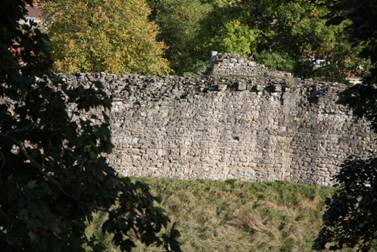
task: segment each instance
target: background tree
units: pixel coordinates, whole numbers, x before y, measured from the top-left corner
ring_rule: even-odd
[[[377,14],[377,5],[376,1],[370,0],[365,0],[357,1],[355,0],[345,1],[338,0],[334,1],[325,2],[331,11],[329,14],[330,18],[330,23],[337,24],[346,19],[353,21],[346,28],[351,35],[348,37],[354,46],[362,46],[361,54],[365,57],[370,57],[373,64],[373,67],[370,72],[371,73],[367,79],[369,83],[377,83],[377,31],[376,27],[377,19],[376,12]]]
[[[242,1],[239,7],[243,10],[244,21],[251,28],[257,31],[258,34],[256,48],[253,55],[257,61],[275,69],[290,71],[298,76],[307,78],[312,77],[333,81],[344,81],[349,74],[363,75],[364,71],[358,68],[363,65],[366,72],[369,67],[369,61],[363,58],[358,56],[359,48],[351,48],[351,44],[347,41],[347,34],[344,29],[346,22],[330,26],[325,25],[327,21],[323,15],[329,11],[325,6],[315,4],[307,0],[281,1],[258,0],[256,1]]]
[[[370,158],[366,159],[362,159],[354,157],[347,160],[343,163],[340,173],[336,176],[337,186],[337,191],[333,197],[327,201],[326,211],[323,217],[324,225],[315,242],[314,247],[317,251],[328,246],[333,250],[345,247],[355,247],[362,251],[368,251],[377,237],[377,162],[376,153],[370,153]],[[337,0],[328,3],[332,11],[330,14],[330,22],[337,24],[348,18],[352,21],[346,28],[353,35],[349,38],[355,46],[363,45],[362,54],[371,58],[373,65],[372,70],[363,83],[351,87],[345,91],[340,96],[340,103],[347,105],[353,109],[354,114],[360,118],[363,117],[369,121],[372,129],[377,133],[377,88],[376,84],[377,78],[376,72],[377,60],[377,29],[375,25],[377,20],[377,4],[375,1],[363,0],[359,1]]]
[[[217,1],[212,1],[213,9],[209,16],[207,17],[206,22],[202,24],[201,36],[206,42],[203,43],[203,49],[208,51],[213,50],[224,52],[228,52],[244,56],[249,56],[255,54],[258,40],[259,30],[254,29],[247,24],[247,13],[241,4],[241,1],[227,0],[215,0]]]
[[[55,62],[54,67],[56,71],[63,72],[107,72],[118,73],[125,72],[149,74],[165,74],[170,72],[168,61],[163,56],[165,48],[164,42],[157,42],[158,27],[148,19],[151,11],[145,0],[117,0],[107,1],[99,0],[95,1],[89,0],[80,1],[70,0],[45,0],[40,2],[48,24],[48,33],[53,45],[53,55]]]
[[[57,76],[46,77],[51,65],[48,39],[36,27],[25,24],[25,4],[31,4],[31,0],[4,0],[0,12],[0,197],[0,247],[2,251],[84,251],[84,247],[93,251],[102,251],[96,241],[85,235],[85,222],[91,222],[93,211],[102,211],[108,216],[106,221],[102,226],[102,231],[111,233],[115,244],[125,251],[129,251],[134,245],[133,239],[138,239],[147,245],[163,245],[166,250],[179,250],[179,245],[175,239],[178,234],[174,228],[169,232],[163,232],[170,222],[161,209],[154,207],[155,197],[151,195],[147,186],[141,183],[133,183],[128,179],[119,178],[113,169],[107,165],[104,155],[110,152],[112,147],[110,140],[109,119],[105,113],[91,113],[92,109],[99,111],[110,108],[111,100],[104,92],[100,83],[96,83],[93,87],[73,87],[60,82]]]
[[[170,0],[149,0],[154,11],[154,17],[161,28],[161,39],[167,42],[170,48],[166,57],[172,62],[180,62],[173,65],[173,69],[179,74],[186,72],[203,73],[196,66],[207,62],[211,51],[229,52],[245,56],[253,56],[257,61],[275,69],[289,71],[300,77],[311,77],[333,81],[343,81],[351,75],[364,76],[370,68],[370,61],[368,57],[363,57],[359,55],[364,45],[353,46],[348,40],[349,33],[345,28],[349,20],[328,26],[326,15],[329,11],[328,7],[305,0],[284,1],[258,0],[249,1],[233,0],[197,0],[193,2],[185,0],[175,1],[172,5]],[[190,41],[186,44],[180,41]]]
[[[250,44],[254,43],[255,39],[253,31],[246,25],[238,20],[240,17],[238,11],[240,10],[236,5],[234,9],[221,8],[225,5],[229,5],[227,1],[197,0],[192,1],[186,0],[148,0],[153,11],[152,17],[161,28],[160,39],[166,42],[169,48],[166,55],[171,63],[174,70],[177,74],[202,74],[207,69],[211,50],[239,53],[246,56],[251,51]],[[221,32],[216,31],[221,30]]]
[[[200,32],[201,23],[212,9],[212,5],[200,0],[148,0],[149,3],[153,11],[152,17],[159,26],[161,31],[159,38],[167,44],[168,48],[166,52],[166,56],[175,72],[178,74],[183,74],[198,67],[198,72],[201,72],[205,70],[207,65],[204,63],[204,67],[200,67],[203,57],[201,49],[200,36],[199,32]],[[209,55],[205,55],[203,61],[208,60]]]

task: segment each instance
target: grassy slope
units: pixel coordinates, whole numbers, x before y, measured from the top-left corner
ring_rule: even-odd
[[[223,182],[213,181],[185,181],[162,179],[149,179],[147,181],[155,192],[161,195],[162,201],[161,203],[173,220],[177,222],[180,231],[183,251],[310,251],[312,243],[320,228],[324,200],[331,195],[332,189],[310,185],[299,185],[285,182],[263,183],[257,183],[230,181]]]
[[[310,251],[312,243],[320,228],[322,212],[325,198],[330,196],[333,190],[328,187],[320,187],[312,185],[301,185],[284,182],[269,183],[228,181],[224,182],[214,181],[188,181],[165,179],[142,179],[147,182],[155,193],[161,196],[161,206],[165,209],[172,220],[177,222],[177,226],[181,233],[182,251],[301,251]],[[98,238],[106,247],[105,251],[118,251],[108,244],[109,238],[104,237],[95,231],[99,223],[91,225],[88,229],[89,233],[96,232]],[[157,249],[140,247],[135,251],[162,251]]]

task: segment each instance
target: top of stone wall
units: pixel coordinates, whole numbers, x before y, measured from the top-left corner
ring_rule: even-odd
[[[217,54],[212,55],[210,68],[207,75],[186,77],[176,76],[146,76],[134,74],[81,73],[71,74],[60,74],[63,80],[73,86],[80,85],[85,86],[89,86],[96,82],[101,82],[105,87],[107,91],[115,100],[127,98],[137,104],[141,104],[153,101],[171,99],[179,99],[210,92],[232,92],[245,91],[261,93],[268,95],[281,95],[286,92],[310,93],[310,96],[314,96],[318,97],[328,93],[336,93],[345,89],[346,85],[339,83],[335,83],[306,79],[297,78],[286,72],[270,70],[266,67],[257,63],[250,58],[249,59],[229,54]]]
[[[254,90],[259,90],[267,87],[272,90],[287,90],[291,89],[294,90],[304,88],[304,89],[311,88],[332,90],[335,92],[346,88],[345,84],[334,82],[329,82],[310,79],[303,79],[295,77],[290,73],[286,72],[268,69],[266,66],[256,63],[252,57],[248,58],[227,53],[220,53],[213,51],[208,72],[208,76],[213,79],[217,80],[220,85],[221,82],[225,83],[234,82],[240,87],[244,87],[239,90],[245,90],[249,89]],[[248,85],[240,84],[245,81]]]
[[[213,51],[211,57],[209,75],[219,77],[250,77],[261,76],[282,77],[287,78],[293,75],[290,73],[279,71],[272,71],[263,65],[259,64],[254,61],[252,57],[248,58],[243,57],[226,53],[218,53]]]

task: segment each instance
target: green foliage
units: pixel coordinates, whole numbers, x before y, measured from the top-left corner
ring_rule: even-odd
[[[293,72],[295,68],[295,61],[287,54],[280,54],[276,52],[267,51],[263,51],[259,54],[255,54],[255,59],[259,62],[263,64],[271,69],[279,70],[282,71]]]
[[[83,1],[67,0],[43,0],[41,6],[50,22],[48,26],[48,33],[53,44],[53,56],[55,60],[55,70],[61,72],[109,72],[116,73],[133,72],[147,74],[167,74],[170,70],[167,60],[163,58],[165,47],[164,43],[156,41],[158,30],[157,26],[147,18],[152,12],[144,0]]]
[[[325,2],[325,3],[331,11],[329,14],[330,23],[334,24],[338,24],[346,20],[352,20],[346,27],[347,31],[349,31],[350,35],[349,39],[355,44],[362,47],[361,53],[367,58],[370,58],[373,64],[373,68],[371,70],[371,74],[367,80],[370,82],[377,82],[377,34],[376,30],[377,16],[376,17],[377,9],[377,3],[373,0],[338,0]]]
[[[322,66],[315,70],[315,76],[320,77],[329,81],[342,81],[344,82],[347,77],[352,77],[356,76],[362,78],[368,76],[372,67],[370,59],[366,59],[359,56],[359,54],[362,50],[362,46],[353,46],[349,43],[342,43],[337,46],[332,52],[328,59],[331,64],[326,64]]]
[[[181,0],[177,1],[167,0],[149,0],[154,11],[156,20],[161,28],[161,39],[167,42],[169,48],[167,56],[171,62],[177,62],[173,66],[174,70],[180,74],[191,71],[193,65],[208,59],[211,50],[233,53],[246,56],[253,56],[260,62],[277,69],[288,70],[301,77],[313,77],[333,81],[343,81],[350,76],[363,76],[368,73],[371,65],[368,57],[361,58],[360,54],[364,49],[363,44],[355,47],[348,41],[349,33],[346,29],[350,22],[348,20],[328,26],[326,16],[329,12],[327,6],[304,0],[284,1],[260,0],[251,1],[229,0],[197,0],[193,1]],[[318,59],[323,64],[315,64]]]
[[[199,60],[191,66],[186,69],[186,72],[183,72],[182,76],[192,76],[193,74],[198,75],[202,75],[207,73],[209,64],[209,60]]]
[[[254,12],[260,13],[260,16],[251,14],[249,23],[262,31],[261,35],[262,39],[259,45],[259,50],[265,50],[283,55],[287,58],[288,61],[295,60],[293,72],[297,75],[303,77],[315,77],[325,79],[331,81],[344,81],[348,75],[361,72],[358,70],[360,65],[364,65],[364,70],[368,71],[368,62],[357,56],[360,52],[359,48],[351,48],[350,44],[347,40],[347,34],[344,29],[345,23],[330,26],[326,25],[327,20],[324,17],[328,12],[327,8],[313,4],[309,1],[302,0],[288,1],[275,1],[272,3],[268,1],[258,1],[252,2],[247,5],[251,9],[251,13]],[[315,65],[316,60],[320,60],[324,63],[320,65]],[[283,60],[283,65],[275,68],[284,69],[286,64]]]
[[[321,224],[320,218],[325,198],[331,196],[333,188],[321,187],[310,185],[301,185],[285,182],[264,183],[242,182],[233,180],[225,181],[186,181],[167,179],[143,179],[142,181],[148,183],[153,191],[161,197],[161,206],[168,211],[169,216],[176,221],[177,228],[181,231],[182,251],[213,251],[224,252],[236,251],[311,251],[312,241],[319,229]],[[135,251],[161,251],[158,249],[146,249],[142,246],[138,246]],[[105,245],[109,237],[103,239]]]
[[[176,238],[178,234],[174,227],[169,231],[165,230],[170,221],[161,209],[155,206],[156,199],[150,192],[148,186],[140,182],[132,183],[128,178],[120,179],[112,168],[107,165],[104,155],[111,151],[112,145],[110,141],[109,118],[105,113],[90,113],[94,110],[99,112],[111,108],[111,100],[104,91],[101,83],[95,83],[92,87],[69,86],[60,81],[57,76],[47,76],[51,68],[48,38],[32,25],[27,25],[23,19],[26,12],[24,5],[32,1],[22,0],[7,0],[2,2],[0,13],[0,98],[0,247],[2,251],[84,251],[85,247],[96,250],[97,246],[85,233],[86,222],[91,222],[93,211],[104,211],[109,217],[101,227],[102,231],[113,234],[112,242],[123,251],[130,251],[137,240],[147,245],[164,246],[167,251],[180,250]]]
[[[212,9],[212,6],[199,0],[149,0],[150,5],[153,10],[153,15],[156,22],[159,26],[161,30],[160,38],[167,44],[168,48],[166,52],[166,56],[169,60],[173,69],[179,74],[190,71],[195,71],[196,67],[193,66],[198,64],[195,59],[201,58],[202,60],[206,60],[210,57],[208,53],[204,58],[201,54],[199,33],[202,21]]]
[[[231,20],[222,27],[219,32],[218,36],[214,38],[214,46],[217,44],[218,51],[231,53],[243,56],[253,55],[256,51],[258,31],[250,29],[247,25],[243,24],[238,20]]]

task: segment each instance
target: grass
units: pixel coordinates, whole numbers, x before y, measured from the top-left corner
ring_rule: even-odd
[[[326,197],[330,197],[333,191],[331,187],[321,187],[313,185],[302,185],[285,182],[264,183],[260,182],[242,182],[231,180],[222,182],[218,181],[188,181],[168,179],[140,179],[149,184],[153,192],[161,197],[161,207],[165,209],[172,221],[176,222],[181,234],[182,251],[214,251],[218,252],[231,251],[311,251],[312,242],[321,227],[321,218]],[[104,247],[103,251],[119,251],[111,246],[110,238],[97,233],[97,228],[105,216],[98,215],[95,222],[89,226],[88,233],[96,233],[97,239],[101,240]],[[140,246],[135,251],[162,251],[156,248],[147,248]]]

